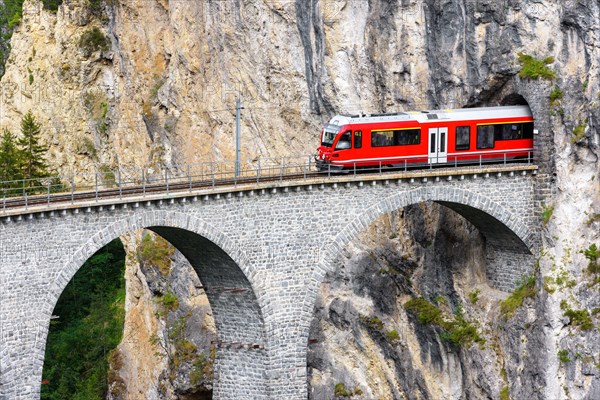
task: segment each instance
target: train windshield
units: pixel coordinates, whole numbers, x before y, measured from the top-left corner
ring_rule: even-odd
[[[324,129],[322,136],[322,138],[321,145],[325,147],[331,147],[338,132],[340,131],[341,127],[331,124],[327,124]]]

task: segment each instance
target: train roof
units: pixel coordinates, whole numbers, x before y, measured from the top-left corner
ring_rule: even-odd
[[[485,119],[532,117],[531,109],[527,106],[499,106],[495,107],[489,107],[435,110],[414,111],[385,114],[368,114],[346,115],[338,115],[332,118],[328,125],[338,126],[338,127],[349,124],[364,123],[389,122],[414,121],[419,122],[433,122],[439,120],[457,121]]]

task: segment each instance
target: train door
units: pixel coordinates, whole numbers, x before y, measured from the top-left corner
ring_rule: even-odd
[[[443,163],[447,162],[448,127],[444,127],[442,128],[429,128],[429,136],[428,159],[430,164]]]

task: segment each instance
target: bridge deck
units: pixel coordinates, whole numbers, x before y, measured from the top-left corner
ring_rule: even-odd
[[[57,193],[27,197],[4,198],[0,204],[0,218],[55,211],[93,207],[113,206],[145,202],[172,201],[190,198],[195,201],[198,197],[213,196],[229,196],[246,192],[273,190],[326,185],[364,182],[393,181],[421,181],[446,179],[450,180],[455,178],[462,179],[466,176],[483,176],[522,173],[537,174],[538,166],[526,163],[493,165],[448,167],[401,171],[384,171],[356,173],[352,172],[335,174],[310,172],[302,174],[293,174],[262,176],[255,178],[193,181],[162,183],[144,186],[130,186],[105,190]]]

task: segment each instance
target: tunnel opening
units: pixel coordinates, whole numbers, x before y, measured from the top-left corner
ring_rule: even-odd
[[[510,93],[502,98],[500,102],[500,105],[508,106],[515,105],[522,105],[529,106],[529,104],[525,98],[521,95],[517,93]]]

